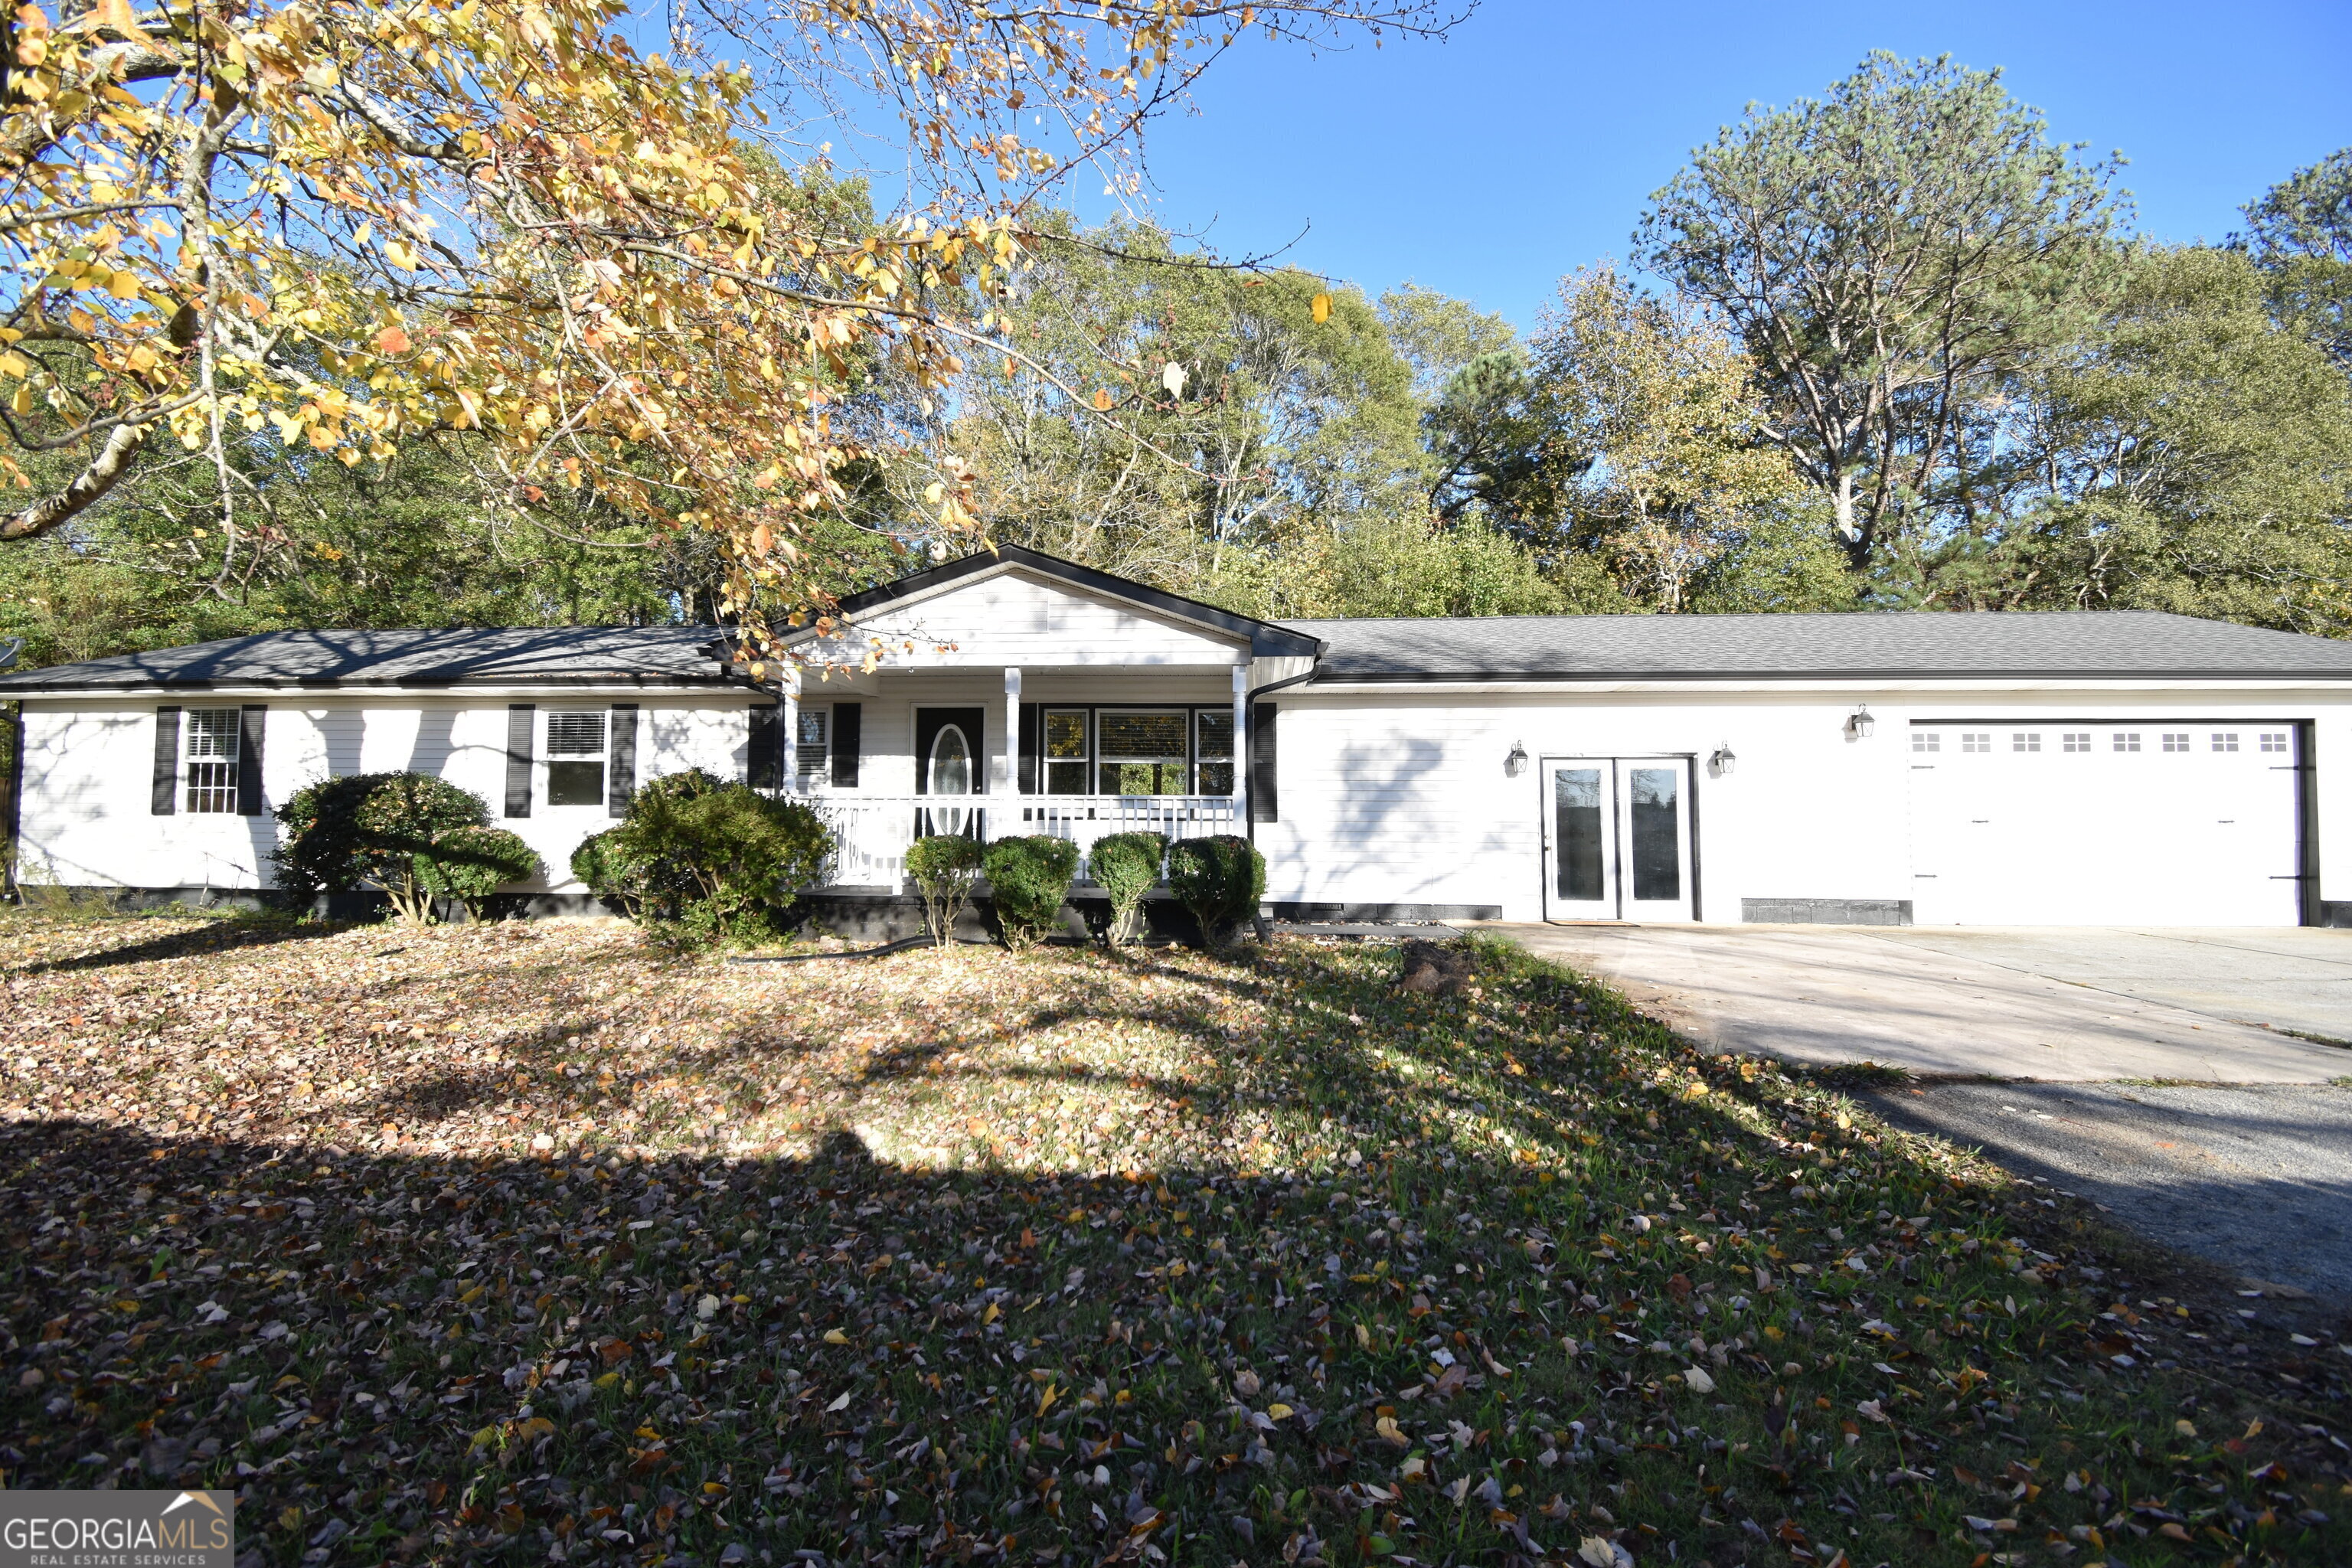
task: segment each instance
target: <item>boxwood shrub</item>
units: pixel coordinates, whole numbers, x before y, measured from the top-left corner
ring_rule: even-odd
[[[1229,945],[1239,925],[1254,918],[1265,886],[1265,858],[1246,838],[1229,834],[1179,841],[1168,851],[1169,880],[1171,891],[1195,917],[1206,946],[1214,949]]]
[[[1108,896],[1112,916],[1107,932],[1108,943],[1115,948],[1131,942],[1140,934],[1140,912],[1144,899],[1160,879],[1170,840],[1159,833],[1137,832],[1108,836],[1097,841],[1089,858],[1091,878]]]
[[[988,845],[983,857],[984,869],[992,890],[1000,931],[1007,946],[1018,951],[1034,944],[1060,924],[1060,912],[1076,872],[1078,849],[1073,841],[1043,836],[1000,838]]]

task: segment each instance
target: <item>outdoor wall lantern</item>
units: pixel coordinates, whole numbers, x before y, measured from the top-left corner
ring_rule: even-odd
[[[1528,762],[1528,755],[1521,742],[1515,741],[1514,745],[1507,756],[1505,763],[1507,776],[1517,778],[1524,773]]]
[[[1736,756],[1727,741],[1719,745],[1708,759],[1708,765],[1711,773],[1717,777],[1730,776],[1735,771],[1737,763]]]
[[[1850,739],[1867,739],[1874,733],[1874,722],[1865,705],[1859,705],[1846,722],[1845,727]]]

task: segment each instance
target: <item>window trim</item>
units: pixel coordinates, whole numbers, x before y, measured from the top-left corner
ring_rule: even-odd
[[[1037,715],[1035,794],[1049,795],[1050,768],[1057,761],[1064,765],[1083,760],[1087,788],[1080,794],[1055,796],[1061,799],[1115,798],[1100,789],[1100,768],[1108,763],[1181,763],[1186,788],[1177,797],[1227,796],[1231,791],[1205,792],[1201,789],[1200,715],[1230,715],[1230,704],[1200,702],[1078,704],[1041,702],[1034,705]],[[1185,754],[1181,757],[1108,757],[1102,748],[1101,721],[1106,714],[1160,714],[1185,718]],[[1083,714],[1086,751],[1084,759],[1051,758],[1046,752],[1045,731],[1049,716],[1059,714]],[[1232,755],[1204,760],[1213,763],[1229,763],[1236,759]]]
[[[1097,793],[1095,732],[1097,710],[1091,707],[1069,705],[1058,706],[1041,703],[1037,706],[1036,764],[1038,794],[1076,799],[1092,796]],[[1080,754],[1076,757],[1056,757],[1051,753],[1049,733],[1053,719],[1058,716],[1076,716],[1080,726]],[[1054,767],[1077,766],[1083,789],[1074,792],[1055,792],[1051,786]]]
[[[797,786],[803,791],[831,786],[834,734],[834,706],[831,702],[814,703],[802,702],[796,705],[795,763]],[[806,732],[813,719],[820,732],[813,742]]]
[[[539,728],[540,752],[538,771],[540,778],[541,796],[550,809],[609,809],[607,794],[612,776],[613,721],[610,709],[549,708],[541,712]],[[583,763],[592,760],[590,752],[557,750],[554,731],[558,719],[592,718],[596,721],[600,744],[593,758],[598,770],[596,786],[592,799],[558,802],[553,795],[554,767],[560,764]]]
[[[240,815],[240,787],[243,755],[243,717],[241,708],[189,708],[182,710],[178,751],[177,782],[182,810],[188,815]],[[225,716],[227,750],[198,756],[194,746],[200,716]],[[199,784],[195,773],[199,768],[217,771],[219,778]]]

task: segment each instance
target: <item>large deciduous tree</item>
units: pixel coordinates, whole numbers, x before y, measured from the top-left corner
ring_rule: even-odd
[[[2075,334],[2097,299],[2116,206],[2109,171],[2049,142],[2040,114],[2013,101],[1994,74],[1874,53],[1823,100],[1748,112],[1656,195],[1635,237],[1642,261],[1725,315],[1753,355],[1774,407],[1763,434],[1787,452],[1801,478],[1831,498],[1838,535],[1856,567],[1869,566],[1891,537],[1919,520],[1948,479],[1959,430],[2036,352]]]
[[[632,47],[622,0],[203,0],[157,10],[103,1],[15,14],[0,138],[0,237],[9,273],[0,302],[0,456],[24,485],[0,538],[26,541],[68,524],[158,451],[195,453],[215,468],[226,530],[245,527],[234,441],[247,431],[348,464],[382,460],[425,433],[467,431],[519,499],[576,489],[635,523],[707,533],[721,546],[724,609],[755,618],[761,604],[825,602],[811,529],[845,501],[845,473],[895,433],[843,411],[861,379],[887,374],[916,401],[940,395],[973,352],[1013,353],[991,309],[1029,257],[1024,215],[1074,169],[1105,167],[1241,33],[1325,37],[1350,23],[1417,29],[1432,20],[1427,0],[713,0],[653,53]],[[745,151],[766,110],[786,121],[882,114],[900,121],[906,210],[862,230]],[[921,524],[967,533],[973,521],[949,486]],[[792,175],[825,172],[817,150],[785,148]]]

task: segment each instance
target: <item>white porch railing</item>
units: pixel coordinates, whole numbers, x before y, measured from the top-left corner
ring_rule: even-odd
[[[1081,854],[1080,880],[1088,879],[1091,849],[1099,838],[1124,832],[1155,832],[1173,840],[1241,832],[1237,802],[1228,795],[877,795],[843,793],[803,796],[837,836],[834,886],[900,888],[906,880],[905,854],[916,837],[937,833],[961,833],[984,840],[1020,836],[1047,836],[1075,841]]]

